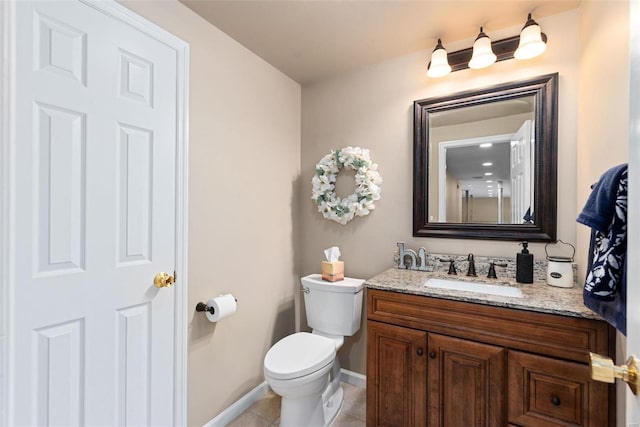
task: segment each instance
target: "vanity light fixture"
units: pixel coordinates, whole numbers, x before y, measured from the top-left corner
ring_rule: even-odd
[[[493,163],[491,162],[485,162],[481,164],[483,165],[481,166],[488,167],[493,165]]]
[[[532,18],[531,12],[529,13],[525,24],[521,32],[518,47],[514,53],[514,57],[517,59],[529,59],[541,55],[546,49],[546,44],[547,38],[545,34],[541,32],[541,28]]]
[[[486,68],[496,62],[497,57],[492,50],[490,38],[484,32],[482,27],[480,27],[480,31],[474,43],[472,57],[469,63],[469,68],[476,69]]]
[[[442,77],[453,71],[463,70],[469,68],[478,69],[487,67],[497,62],[514,58],[521,59],[531,59],[541,54],[546,50],[547,36],[541,30],[540,26],[531,18],[533,14],[529,13],[526,22],[519,35],[492,42],[487,34],[485,34],[482,27],[474,43],[473,47],[461,50],[448,54],[439,38],[437,44],[432,53],[427,73],[428,77]]]
[[[442,44],[441,39],[438,39],[437,44],[433,51],[431,56],[431,60],[428,66],[427,76],[435,78],[441,77],[450,73],[451,71],[451,66],[449,65],[447,52]]]

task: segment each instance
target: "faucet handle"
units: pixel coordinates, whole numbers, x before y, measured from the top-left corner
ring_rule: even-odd
[[[487,278],[497,278],[496,272],[495,270],[495,266],[503,267],[507,267],[507,264],[505,263],[498,263],[490,262],[489,267]]]
[[[477,277],[475,266],[474,258],[473,254],[469,254],[468,257],[468,270],[466,275],[469,276],[473,277]]]
[[[457,275],[457,271],[455,265],[455,260],[453,259],[444,260],[446,259],[439,259],[440,262],[449,262],[449,269],[447,274],[452,275]]]

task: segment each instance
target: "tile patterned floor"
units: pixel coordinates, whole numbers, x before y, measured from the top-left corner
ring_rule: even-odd
[[[238,418],[228,425],[230,427],[268,427],[279,426],[280,402],[280,397],[270,390],[262,399],[254,404]],[[342,410],[333,424],[333,427],[364,427],[366,420],[366,409],[365,405],[366,397],[366,390],[343,382],[341,384],[344,390],[344,401]]]

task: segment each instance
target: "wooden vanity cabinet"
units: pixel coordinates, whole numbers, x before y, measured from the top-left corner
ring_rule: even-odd
[[[426,394],[427,366],[425,354],[427,346],[427,332],[378,322],[368,322],[367,363],[367,425],[384,426],[426,426]],[[377,384],[370,388],[369,384]]]
[[[367,354],[367,426],[491,427],[508,426],[580,426],[599,427],[614,426],[614,387],[589,380],[588,351],[612,356],[614,331],[604,322],[593,320],[497,307],[372,289],[368,289],[367,322],[368,333]]]

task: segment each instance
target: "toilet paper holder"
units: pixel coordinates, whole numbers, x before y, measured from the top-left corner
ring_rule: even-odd
[[[196,306],[196,312],[208,312],[212,315],[216,314],[215,313],[215,308],[211,306],[209,306],[205,303],[203,302],[198,302]],[[237,302],[237,298],[234,298],[236,302]]]

